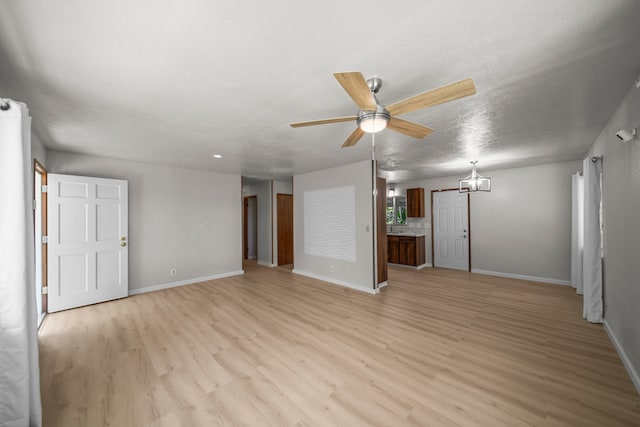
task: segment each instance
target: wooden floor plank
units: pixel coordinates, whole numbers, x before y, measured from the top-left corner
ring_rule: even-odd
[[[318,426],[337,425],[446,426],[640,426],[640,399],[602,326],[582,320],[581,297],[568,287],[440,269],[415,270],[389,267],[389,286],[373,296],[291,273],[290,269],[261,267],[249,261],[243,275],[164,290],[49,315],[40,332],[40,360],[44,426],[184,426],[253,425]]]

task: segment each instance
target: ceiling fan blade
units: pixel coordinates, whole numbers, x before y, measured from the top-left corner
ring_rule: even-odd
[[[387,126],[390,129],[409,136],[416,138],[421,139],[427,136],[433,132],[433,129],[423,126],[419,124],[401,119],[394,117],[393,116]]]
[[[342,148],[349,147],[355,145],[362,137],[365,133],[361,128],[357,127],[351,135],[350,135],[342,146]]]
[[[431,90],[393,104],[387,107],[387,109],[391,115],[398,115],[408,113],[416,110],[451,101],[464,97],[472,95],[476,93],[475,86],[472,79],[468,78],[436,89]]]
[[[375,100],[363,75],[359,72],[348,72],[344,73],[334,73],[334,76],[345,90],[355,102],[361,110],[375,111],[377,107]]]
[[[352,121],[356,120],[358,118],[355,116],[348,116],[344,117],[325,119],[318,120],[303,122],[291,123],[290,126],[295,128],[300,127],[312,126],[317,125],[334,123]]]

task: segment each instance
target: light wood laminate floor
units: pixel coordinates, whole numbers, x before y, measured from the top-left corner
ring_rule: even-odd
[[[269,426],[385,425],[462,426],[640,426],[640,399],[602,326],[591,324],[581,319],[581,300],[571,288],[440,269],[414,270],[390,267],[389,284],[377,297],[300,276],[285,269],[262,267],[250,262],[244,275],[159,291],[49,315],[40,333],[41,385],[45,426],[203,426],[226,425]]]

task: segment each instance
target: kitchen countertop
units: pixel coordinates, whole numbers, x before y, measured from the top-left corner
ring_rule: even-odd
[[[395,231],[391,232],[387,232],[387,235],[394,236],[420,237],[425,236],[426,236],[426,232],[412,231]]]

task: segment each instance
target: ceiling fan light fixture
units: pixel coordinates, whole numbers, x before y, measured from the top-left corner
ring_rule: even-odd
[[[376,133],[384,130],[387,126],[391,118],[391,116],[387,110],[380,106],[377,111],[360,111],[358,115],[357,123],[361,130],[368,133]]]
[[[471,174],[464,178],[459,180],[459,193],[466,193],[482,191],[489,192],[491,191],[491,178],[487,177],[484,177],[477,173],[476,166],[477,161],[473,161],[469,162],[473,165],[472,169]]]

